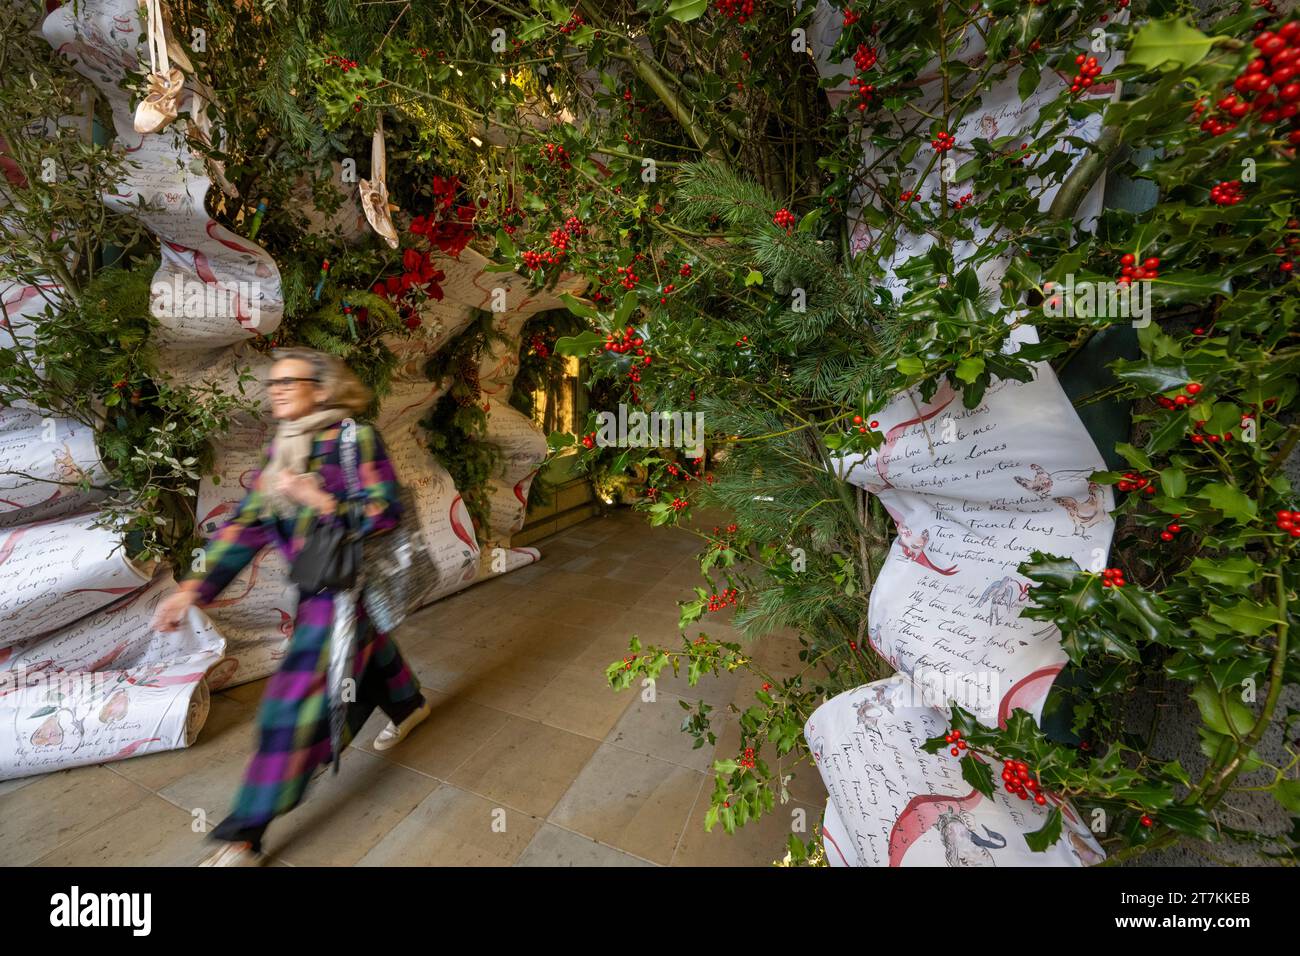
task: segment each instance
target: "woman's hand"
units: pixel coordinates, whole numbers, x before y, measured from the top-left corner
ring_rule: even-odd
[[[329,513],[335,510],[335,498],[320,486],[318,476],[311,474],[290,475],[282,473],[277,476],[276,490],[294,502],[306,506],[319,513]]]
[[[155,610],[151,624],[154,629],[160,632],[169,632],[177,630],[183,621],[189,609],[197,603],[198,594],[195,589],[181,588],[161,600]]]

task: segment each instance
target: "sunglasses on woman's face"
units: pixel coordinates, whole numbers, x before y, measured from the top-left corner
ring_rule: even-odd
[[[266,380],[267,389],[285,388],[295,386],[301,383],[319,383],[319,379],[311,377],[285,377],[281,378],[274,378]]]

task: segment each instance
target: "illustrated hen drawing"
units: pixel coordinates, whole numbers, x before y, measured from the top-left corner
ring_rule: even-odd
[[[1109,515],[1104,504],[1102,487],[1095,482],[1089,481],[1088,486],[1089,497],[1083,501],[1067,496],[1052,497],[1054,502],[1064,508],[1074,524],[1074,535],[1085,536],[1086,529],[1106,519]]]

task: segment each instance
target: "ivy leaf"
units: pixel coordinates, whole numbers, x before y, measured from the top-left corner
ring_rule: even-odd
[[[747,287],[754,285],[761,285],[764,280],[762,272],[755,270],[750,270],[744,280],[744,285]]]
[[[1205,57],[1215,41],[1188,24],[1181,17],[1167,20],[1150,22],[1137,33],[1130,47],[1127,58],[1128,62],[1151,69],[1171,62],[1179,67],[1185,68],[1195,64]]]
[[[1030,849],[1035,852],[1044,852],[1059,840],[1062,832],[1062,814],[1059,807],[1053,807],[1043,827],[1038,830],[1025,834],[1025,840]]]

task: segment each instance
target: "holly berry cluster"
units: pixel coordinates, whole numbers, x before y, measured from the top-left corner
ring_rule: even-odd
[[[747,747],[739,759],[740,766],[748,769],[752,769],[756,767],[755,752],[754,747]]]
[[[793,227],[797,218],[786,208],[781,208],[773,217],[773,223],[779,227],[785,229],[788,233]]]
[[[567,35],[575,31],[578,27],[582,26],[585,22],[584,18],[579,13],[574,12],[566,23],[558,29],[560,33]]]
[[[919,197],[919,193],[911,190],[904,190],[899,197],[899,202],[906,204]]]
[[[846,28],[851,26],[859,21],[861,15],[849,8],[845,8],[843,12],[843,18],[842,25]]]
[[[722,15],[734,20],[738,23],[743,24],[753,17],[755,10],[755,0],[715,0],[715,7]]]
[[[594,448],[596,443],[595,439],[596,439],[597,432],[593,431],[581,437],[581,442],[585,448],[590,449]]]
[[[639,383],[641,379],[640,367],[650,366],[653,357],[647,352],[643,338],[637,334],[634,326],[627,326],[617,338],[614,333],[608,334],[604,345],[604,351],[619,354],[631,354],[641,359],[639,365],[634,358],[628,374],[629,379],[634,383]]]
[[[1285,532],[1293,539],[1300,538],[1300,511],[1280,510],[1276,512],[1276,526],[1278,530]]]
[[[672,508],[676,511],[679,512],[688,507],[689,503],[685,498],[675,496],[671,503]]]
[[[1102,585],[1105,588],[1119,588],[1125,586],[1126,582],[1123,569],[1118,568],[1106,568],[1101,571]]]
[[[1216,444],[1222,441],[1231,441],[1233,436],[1231,432],[1220,434],[1203,433],[1203,426],[1207,423],[1206,420],[1198,420],[1194,426],[1194,432],[1190,440],[1195,444],[1202,445],[1207,441],[1212,444]]]
[[[568,170],[572,167],[569,155],[564,147],[560,145],[552,143],[545,143],[542,148],[545,158],[554,166],[558,166],[564,170]]]
[[[955,144],[955,138],[949,133],[945,131],[939,131],[931,141],[932,147],[939,152],[945,152],[952,148]]]
[[[1166,409],[1182,408],[1194,404],[1197,396],[1203,390],[1203,386],[1196,382],[1190,382],[1184,389],[1185,394],[1179,394],[1171,398],[1164,396],[1157,396],[1157,402]]]
[[[325,58],[325,65],[336,67],[345,74],[358,67],[357,61],[337,54],[331,54]]]
[[[1216,205],[1225,206],[1233,206],[1243,201],[1245,197],[1243,191],[1241,182],[1237,180],[1230,180],[1215,184],[1210,190],[1210,198]]]
[[[683,263],[679,270],[679,275],[684,278],[689,278],[692,273],[692,267],[690,263]]]
[[[545,360],[549,358],[550,354],[550,349],[541,333],[536,333],[531,337],[530,344],[533,351],[540,359]]]
[[[856,426],[859,433],[866,433],[868,430],[868,426],[863,424],[863,417],[860,415],[854,415],[852,419],[853,424]],[[872,420],[868,425],[872,429],[878,428],[879,424],[878,420]]]
[[[865,73],[874,66],[878,59],[877,52],[865,44],[859,44],[853,56],[854,64],[859,74],[850,78],[849,85],[857,90],[859,98],[857,105],[858,111],[865,111],[876,94],[876,88],[874,84],[866,81]]]
[[[1081,53],[1076,56],[1075,63],[1079,68],[1079,72],[1072,78],[1070,89],[1071,93],[1078,95],[1092,86],[1096,79],[1102,72],[1102,68],[1096,58]]]
[[[630,289],[635,287],[641,278],[635,273],[635,259],[626,266],[617,267],[616,271],[620,277],[620,282],[624,289]]]
[[[1276,32],[1265,30],[1254,39],[1253,46],[1260,52],[1234,80],[1233,87],[1237,94],[1223,97],[1216,105],[1228,118],[1208,117],[1200,127],[1213,135],[1218,135],[1235,127],[1235,121],[1255,112],[1261,121],[1270,125],[1285,121],[1293,122],[1287,137],[1291,145],[1300,145],[1300,125],[1295,122],[1300,109],[1300,38],[1300,20],[1292,20],[1279,28]]]
[[[955,211],[961,211],[972,202],[973,196],[973,192],[968,192],[955,200],[954,199],[952,206]]]
[[[954,729],[944,736],[945,741],[952,745],[949,752],[954,756],[959,756],[961,752],[966,750],[968,745],[965,740],[961,739],[962,735],[961,731]]]
[[[1138,491],[1152,496],[1155,492],[1156,488],[1153,480],[1143,476],[1137,472],[1130,471],[1125,473],[1122,479],[1115,484],[1119,491],[1126,492]]]
[[[1024,762],[1013,760],[1005,760],[1001,775],[1006,791],[1024,800],[1030,799],[1030,794],[1036,804],[1041,806],[1046,803],[1046,796],[1041,792],[1038,780],[1034,777],[1029,768]]]
[[[1160,533],[1161,540],[1165,542],[1171,542],[1177,534],[1183,530],[1181,524],[1177,520],[1167,525],[1166,529]],[[1179,515],[1175,515],[1176,520]]]
[[[708,611],[713,612],[724,610],[729,607],[735,607],[737,603],[737,597],[738,591],[734,588],[728,588],[719,593],[710,594],[708,601]]]
[[[1150,280],[1158,278],[1160,262],[1159,257],[1148,257],[1138,264],[1135,254],[1127,253],[1120,258],[1121,267],[1121,275],[1117,280],[1118,285],[1127,285],[1134,281]]]

